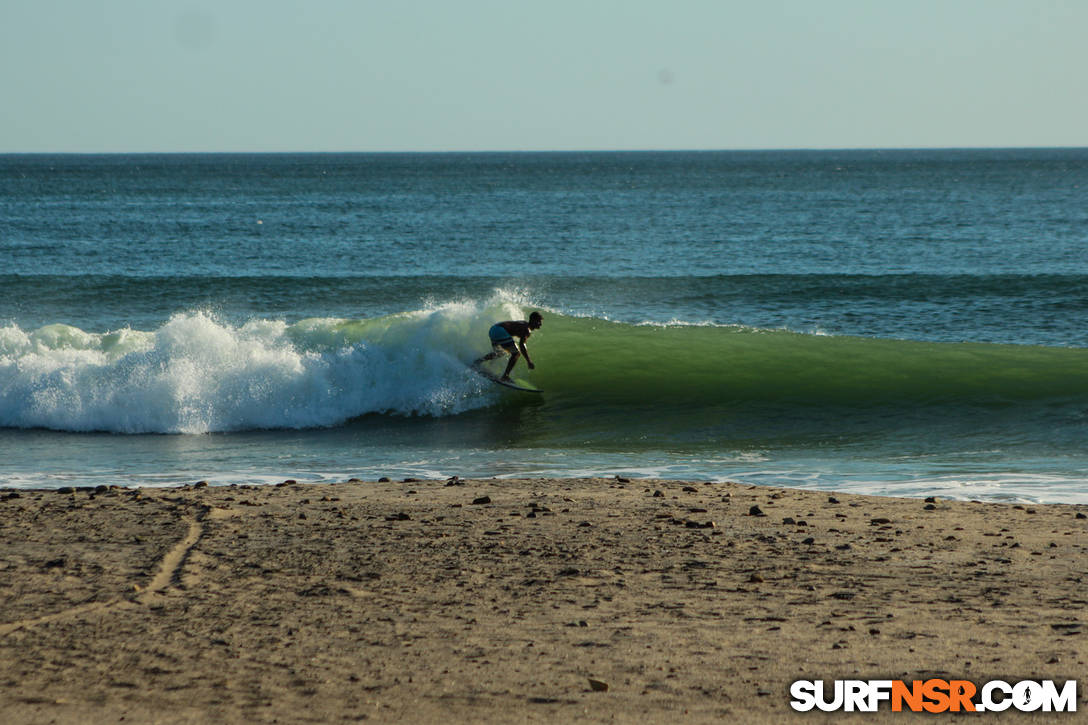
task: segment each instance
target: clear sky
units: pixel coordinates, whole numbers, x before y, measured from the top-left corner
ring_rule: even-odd
[[[1088,146],[1088,0],[544,0],[0,0],[0,152],[259,151],[371,151],[1058,146]]]

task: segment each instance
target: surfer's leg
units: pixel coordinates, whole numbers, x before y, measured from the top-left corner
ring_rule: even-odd
[[[510,360],[502,377],[501,380],[510,381],[509,374],[512,371],[520,356],[520,352],[515,349],[514,351],[510,353]]]
[[[501,356],[506,353],[500,349],[496,349],[491,352],[481,357],[474,361],[473,366],[477,366],[484,362],[486,362]]]
[[[493,343],[493,347],[491,352],[477,359],[472,365],[477,366],[484,362],[486,362],[506,355],[512,348],[516,353],[516,347],[513,346],[513,341],[511,340],[510,349],[507,349],[503,346],[497,343]]]

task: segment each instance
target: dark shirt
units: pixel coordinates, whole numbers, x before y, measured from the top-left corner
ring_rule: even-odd
[[[497,323],[513,336],[520,338],[523,342],[532,334],[527,321],[506,321]]]

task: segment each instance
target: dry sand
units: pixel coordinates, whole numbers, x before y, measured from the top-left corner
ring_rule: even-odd
[[[1086,507],[914,500],[735,485],[662,481],[530,479],[221,487],[0,492],[0,708],[4,723],[352,722],[723,722],[944,721],[957,716],[798,714],[789,709],[789,684],[796,679],[1044,679],[1081,681],[1077,714],[1003,715],[1017,722],[1085,722],[1088,681],[1088,546]]]

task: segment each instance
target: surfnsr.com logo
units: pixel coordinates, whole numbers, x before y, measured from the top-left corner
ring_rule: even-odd
[[[797,680],[790,686],[791,706],[795,711],[806,712],[815,709],[823,711],[876,712],[886,705],[893,712],[909,711],[934,713],[953,712],[999,712],[1011,709],[1023,712],[1075,712],[1077,701],[1077,681],[1069,680],[1059,687],[1053,680],[1008,682],[997,680],[990,681],[979,687],[967,680],[913,680],[910,684],[900,680],[835,680],[830,688],[823,681]]]

